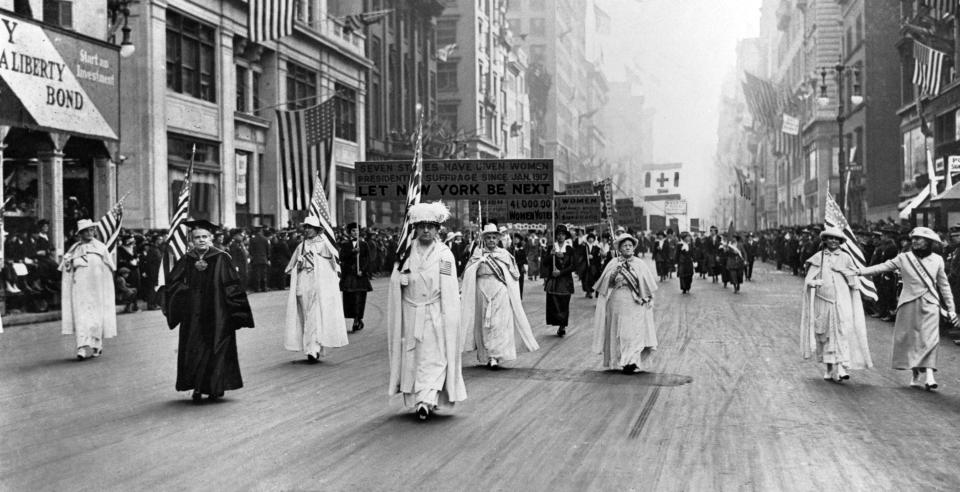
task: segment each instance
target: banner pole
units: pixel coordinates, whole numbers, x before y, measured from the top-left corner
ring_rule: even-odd
[[[553,232],[552,237],[554,240],[555,244],[559,244],[558,240],[556,236],[556,223],[555,210],[556,198],[554,197],[551,201],[551,223]],[[556,270],[556,257],[555,252],[551,252],[551,257],[553,261],[553,270]]]

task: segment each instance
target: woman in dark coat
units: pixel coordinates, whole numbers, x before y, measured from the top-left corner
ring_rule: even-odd
[[[339,286],[342,293],[342,304],[345,318],[350,318],[354,319],[352,331],[361,331],[364,327],[363,319],[365,312],[365,306],[368,292],[372,291],[370,261],[370,248],[368,243],[360,239],[358,225],[351,222],[346,228],[348,237],[339,244],[339,251],[342,271]]]
[[[691,243],[690,237],[689,233],[685,232],[680,235],[680,242],[677,247],[677,271],[682,294],[687,294],[690,290],[694,273],[694,257],[695,251]]]
[[[740,235],[735,235],[724,247],[724,254],[727,277],[730,283],[732,283],[734,288],[734,293],[738,293],[740,289],[740,285],[743,281],[743,277],[745,264],[745,255],[742,247]]]
[[[546,324],[558,326],[557,336],[561,337],[565,336],[569,318],[569,307],[570,299],[574,291],[574,283],[572,274],[577,266],[573,256],[574,250],[570,234],[564,225],[558,225],[554,232],[555,242],[552,248],[547,249],[541,259],[541,276],[544,280],[544,286],[546,293]]]

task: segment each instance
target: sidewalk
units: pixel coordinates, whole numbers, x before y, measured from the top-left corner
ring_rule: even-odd
[[[43,323],[62,319],[62,312],[59,310],[51,310],[46,312],[9,314],[2,317],[2,326],[6,327],[30,324]],[[117,314],[123,314],[126,306],[116,306]],[[146,311],[142,307],[140,311]]]

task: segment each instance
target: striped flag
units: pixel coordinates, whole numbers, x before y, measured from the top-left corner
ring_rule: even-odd
[[[333,226],[334,221],[332,219],[329,212],[329,204],[324,189],[320,175],[316,176],[309,208],[309,216],[317,217],[321,226],[323,236],[326,238],[332,247],[330,249],[336,258],[338,254],[336,247],[336,238]]]
[[[307,210],[314,192],[312,188],[316,177],[320,178],[318,182],[324,182],[331,179],[333,166],[332,151],[334,138],[335,99],[332,97],[317,105],[303,110],[292,111],[276,110],[277,120],[279,151],[284,188],[284,202],[287,210]]]
[[[931,48],[921,43],[917,40],[914,40],[913,50],[914,60],[914,71],[912,81],[919,89],[921,93],[935,96],[939,94],[940,90],[943,66],[946,53]]]
[[[98,222],[96,226],[101,238],[107,247],[108,251],[113,250],[117,243],[121,227],[123,213],[122,200],[116,203]]]
[[[295,9],[295,0],[248,0],[248,31],[250,40],[255,43],[277,39],[293,34]]]
[[[958,0],[921,0],[921,4],[929,8],[931,17],[938,20],[951,16],[956,16],[958,8]]]
[[[401,228],[401,234],[398,242],[396,254],[397,260],[397,270],[402,271],[404,265],[411,252],[414,238],[414,228],[410,220],[408,210],[412,206],[421,202],[421,194],[423,159],[422,153],[423,135],[423,116],[422,109],[418,109],[418,124],[414,149],[414,157],[411,169],[411,177],[408,183],[407,193],[406,210],[404,221]]]
[[[835,200],[829,192],[826,196],[824,223],[826,227],[836,227],[842,231],[846,239],[841,245],[841,249],[849,255],[853,260],[856,267],[859,268],[867,266],[863,252],[853,232]],[[863,296],[874,301],[878,299],[876,287],[873,282],[867,277],[859,276],[860,291]]]
[[[190,164],[181,186],[177,201],[177,208],[171,220],[170,226],[164,243],[163,262],[158,273],[157,288],[165,285],[165,278],[168,265],[174,264],[185,255],[188,249],[188,228],[184,223],[188,218],[190,206],[191,182],[193,167],[193,158],[197,146],[193,146]]]
[[[758,77],[745,71],[745,80],[742,84],[744,94],[748,107],[753,115],[755,120],[761,123],[765,127],[769,129],[775,128],[776,116],[778,109],[776,90],[770,81]]]

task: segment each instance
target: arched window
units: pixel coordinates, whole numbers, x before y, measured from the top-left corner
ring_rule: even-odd
[[[679,187],[679,172],[675,172],[674,175],[674,186],[675,188]]]
[[[645,187],[647,188],[651,187],[651,174],[650,172],[646,172],[645,175]]]

